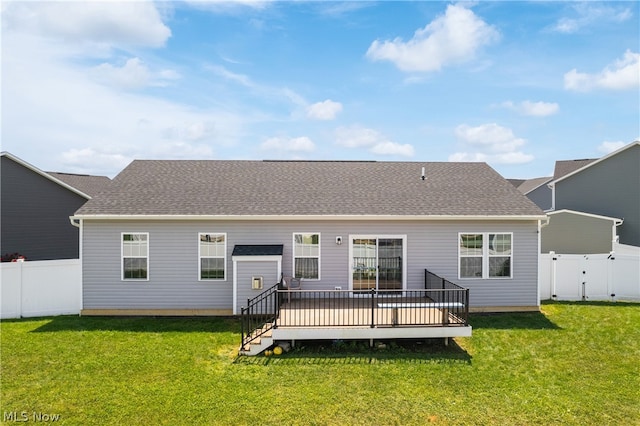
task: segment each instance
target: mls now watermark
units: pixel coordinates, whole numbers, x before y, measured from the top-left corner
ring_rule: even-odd
[[[61,419],[61,415],[59,414],[38,412],[34,411],[30,412],[26,411],[3,411],[3,422],[56,422]]]

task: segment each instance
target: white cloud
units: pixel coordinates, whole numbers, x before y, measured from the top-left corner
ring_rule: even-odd
[[[248,7],[253,9],[260,10],[267,8],[274,0],[186,0],[185,3],[190,6],[195,8],[209,11],[214,13],[229,14],[242,13],[244,8]]]
[[[194,142],[206,140],[214,136],[216,131],[214,122],[201,120],[195,120],[197,121],[192,121],[180,123],[172,123],[172,125],[165,127],[162,133],[163,139],[177,141],[185,141]],[[193,117],[194,120],[197,117]]]
[[[291,152],[310,152],[315,150],[315,145],[311,139],[305,136],[301,137],[293,138],[274,137],[266,139],[261,145],[261,149],[270,151]]]
[[[339,127],[336,131],[336,144],[348,148],[366,148],[372,153],[378,155],[389,155],[411,157],[414,155],[414,149],[412,145],[408,144],[399,144],[388,139],[383,135],[375,130],[358,126],[352,126],[350,127]]]
[[[579,72],[575,69],[568,72],[564,75],[564,87],[568,90],[581,91],[585,92],[595,89],[622,90],[638,88],[640,85],[640,53],[635,53],[627,50],[622,58],[609,65],[599,73],[591,74]]]
[[[172,159],[208,159],[213,158],[214,153],[212,147],[203,143],[197,143],[178,140],[170,140],[168,141],[163,141],[151,148],[150,153],[153,158]]]
[[[231,71],[224,67],[217,65],[210,65],[206,67],[206,68],[215,74],[228,80],[230,80],[243,86],[250,88],[256,88],[257,86],[248,76],[241,74],[235,73]]]
[[[164,24],[158,11],[152,2],[140,1],[112,1],[72,2],[62,1],[60,2],[13,2],[3,3],[3,23],[8,29],[61,39],[70,42],[134,46],[161,47],[171,35],[171,30]]]
[[[115,86],[127,89],[139,88],[147,85],[150,79],[150,72],[146,65],[142,64],[139,58],[131,58],[121,67],[116,67],[108,63],[104,63],[94,68],[93,73],[98,80],[102,81]]]
[[[154,86],[166,86],[168,80],[175,80],[180,78],[179,74],[173,70],[163,70],[153,73],[149,69],[139,58],[130,58],[121,68],[108,63],[103,63],[93,69],[92,72],[93,76],[99,81],[112,86],[124,89],[135,89],[144,87],[149,85]]]
[[[412,145],[408,144],[399,144],[394,142],[388,141],[378,143],[371,148],[371,152],[375,154],[382,155],[395,155],[407,157],[412,157],[414,154],[414,149]]]
[[[562,17],[551,29],[554,31],[564,33],[574,33],[585,27],[598,24],[613,22],[622,22],[630,19],[633,15],[631,9],[627,8],[611,6],[611,4],[600,4],[584,2],[572,5],[576,15],[573,17]]]
[[[310,105],[307,109],[307,116],[312,119],[319,120],[333,120],[339,112],[341,112],[343,107],[341,103],[337,102],[327,99],[327,100]]]
[[[559,111],[559,106],[557,103],[541,102],[543,101],[534,102],[527,100],[519,103],[515,103],[511,101],[507,101],[502,104],[503,107],[513,110],[522,115],[529,116],[543,117],[555,114]]]
[[[458,126],[455,130],[455,135],[466,147],[471,149],[473,152],[457,152],[449,156],[449,161],[480,161],[499,164],[520,164],[530,162],[535,158],[532,155],[521,152],[520,149],[526,144],[526,140],[521,138],[516,137],[511,129],[497,125],[496,123],[489,123],[474,127],[471,127],[465,124]]]
[[[81,63],[66,60],[67,46],[47,39],[14,32],[3,32],[3,53],[2,88],[3,104],[12,106],[2,110],[2,147],[44,169],[86,173],[116,174],[130,158],[180,158],[184,155],[192,155],[201,158],[213,157],[216,150],[236,143],[246,122],[252,118],[247,114],[234,114],[223,108],[207,107],[198,108],[134,92],[125,94],[111,86],[99,84]]]
[[[297,106],[305,106],[306,108],[307,103],[304,98],[294,91],[286,87],[278,87],[260,84],[256,82],[248,76],[243,74],[235,73],[224,67],[217,65],[209,65],[205,68],[213,73],[223,78],[234,82],[251,90],[252,94],[255,95],[272,100],[275,99],[284,99]]]
[[[122,152],[112,152],[107,146],[97,147],[73,148],[66,151],[61,154],[61,160],[64,165],[79,173],[98,174],[101,172],[108,174],[112,172],[111,168],[122,169],[128,165],[134,158]],[[104,168],[107,164],[109,169]]]
[[[403,71],[417,71],[421,72],[436,71],[447,65],[467,62],[474,58],[477,51],[482,47],[496,41],[499,37],[499,33],[493,26],[489,25],[467,8],[459,4],[448,6],[444,15],[439,16],[424,28],[416,31],[412,39],[406,42],[399,38],[389,41],[381,42],[377,40],[372,43],[367,52],[367,57],[374,61],[385,60],[390,61]]]
[[[621,141],[604,141],[603,143],[598,146],[598,150],[603,153],[608,154],[617,150],[621,148],[626,145],[626,143]]]
[[[449,156],[448,160],[454,162],[483,162],[497,164],[521,164],[530,162],[535,158],[531,155],[525,154],[521,152],[517,152],[496,154],[458,152]]]

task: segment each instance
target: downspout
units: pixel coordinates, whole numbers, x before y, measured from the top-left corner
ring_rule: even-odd
[[[609,269],[608,278],[608,282],[607,289],[612,301],[615,301],[616,294],[614,285],[615,281],[615,269],[612,263],[608,261],[608,271]],[[608,260],[615,261],[615,244],[619,242],[619,237],[618,237],[616,228],[624,223],[624,219],[616,219],[612,228],[613,235],[612,244],[612,250],[608,256]]]
[[[547,186],[551,189],[552,193],[551,207],[550,209],[551,211],[555,211],[556,197],[555,188],[555,184],[553,181],[547,184]]]
[[[612,250],[615,250],[614,244],[618,242],[619,242],[619,235],[618,237],[616,228],[624,223],[624,219],[615,219],[614,224],[612,227]]]

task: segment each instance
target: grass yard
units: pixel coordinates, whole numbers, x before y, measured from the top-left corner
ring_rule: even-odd
[[[279,357],[237,357],[239,326],[237,320],[192,318],[119,318],[61,317],[2,321],[1,326],[1,408],[3,422],[56,420],[57,424],[90,425],[151,424],[181,425],[308,424],[416,425],[433,424],[472,425],[497,424],[501,425],[560,424],[627,425],[640,423],[640,304],[614,303],[549,303],[542,305],[542,313],[472,315],[473,338],[459,338],[447,348],[439,342],[387,342],[386,348],[369,349],[367,344],[348,342],[299,343],[296,349]]]

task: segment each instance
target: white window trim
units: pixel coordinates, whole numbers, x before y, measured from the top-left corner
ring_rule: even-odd
[[[316,256],[296,256],[296,244],[295,235],[318,235],[318,257],[317,255],[318,263],[318,278],[300,278],[306,281],[321,281],[321,265],[322,263],[321,258],[322,250],[321,252],[322,238],[320,232],[293,232],[292,237],[292,272],[291,276],[295,278],[295,260],[297,257],[302,258],[316,258]]]
[[[219,281],[226,281],[227,273],[227,233],[221,232],[199,232],[197,240],[198,248],[198,281],[204,282]],[[201,260],[203,257],[201,251],[200,239],[202,235],[207,235],[224,236],[224,257],[223,255],[224,269],[223,278],[202,278],[201,271]],[[207,258],[221,258],[219,257],[204,256]]]
[[[458,261],[458,278],[461,280],[508,280],[513,279],[514,275],[513,265],[514,249],[514,241],[513,232],[492,231],[488,232],[468,231],[470,232],[459,232],[457,237]],[[482,256],[482,277],[461,277],[461,260],[462,259],[460,243],[461,235],[468,235],[471,234],[477,234],[482,235],[483,239]],[[489,258],[492,257],[504,257],[495,255],[491,257],[489,254],[489,235],[493,234],[510,235],[511,243],[510,266],[510,276],[506,277],[498,277],[500,276],[493,277],[489,276]],[[466,257],[476,257],[474,256],[463,256]]]
[[[149,281],[150,277],[150,237],[148,232],[121,232],[120,241],[121,254],[120,259],[121,275],[120,273],[121,281],[135,281],[140,282]],[[147,278],[125,278],[124,275],[124,235],[146,235],[147,240],[147,252],[146,256],[128,256],[128,258],[147,258]]]

